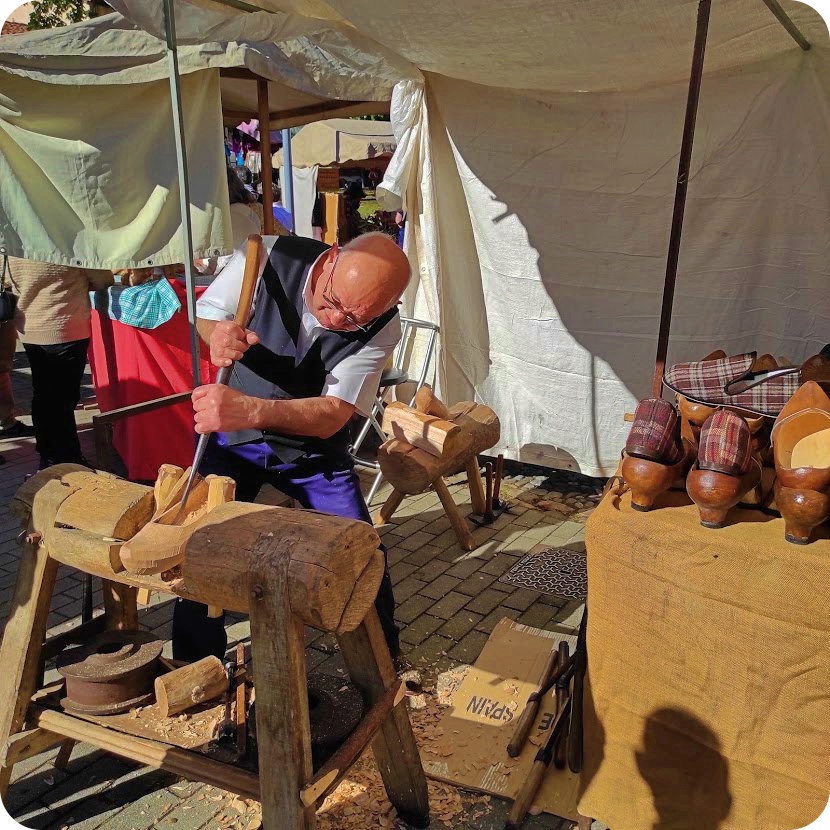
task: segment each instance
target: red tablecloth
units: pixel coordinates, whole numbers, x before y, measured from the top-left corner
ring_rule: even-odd
[[[95,390],[100,409],[106,411],[159,398],[193,388],[185,289],[179,281],[170,280],[182,304],[182,308],[170,321],[152,331],[124,325],[92,310],[92,334],[89,356]],[[119,421],[114,426],[114,445],[126,465],[128,478],[140,480],[155,480],[160,464],[169,463],[186,468],[191,463],[194,449],[193,413],[189,401]],[[212,375],[207,350],[203,344],[201,370],[204,383]],[[206,289],[197,287],[197,296]]]

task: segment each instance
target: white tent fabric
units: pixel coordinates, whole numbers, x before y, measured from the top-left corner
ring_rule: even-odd
[[[509,456],[595,474],[613,472],[627,429],[622,416],[650,389],[682,122],[695,27],[696,0],[522,0],[489,5],[476,0],[402,0],[381,6],[376,0],[253,0],[264,8],[345,23],[425,71],[425,85],[408,76],[397,89],[391,112],[399,145],[384,186],[402,199],[409,221],[408,245],[418,278],[409,289],[409,310],[441,323],[440,391],[450,401],[474,396],[500,412],[503,449]],[[785,0],[783,6],[815,47],[802,53],[760,0],[731,0],[714,4],[681,256],[669,359],[693,359],[721,346],[731,352],[756,348],[800,360],[830,340],[827,241],[829,205],[830,45],[823,20],[807,5]],[[179,0],[185,37],[198,42],[220,19],[243,30],[254,19],[206,0]],[[158,14],[139,0],[115,1],[149,28],[158,25]]]
[[[297,235],[309,238],[314,238],[314,229],[312,224],[313,214],[317,193],[317,181],[318,167],[315,165],[310,167],[293,169],[293,191],[294,203],[293,207],[294,231]],[[284,166],[280,168],[280,182],[286,182],[287,172]]]
[[[362,161],[391,156],[397,145],[391,124],[387,122],[362,121],[340,118],[332,118],[306,125],[294,135],[291,141],[292,149],[292,164],[296,167],[326,166],[334,164],[345,165],[353,161]],[[282,166],[282,149],[273,155],[274,166]]]
[[[165,43],[116,14],[61,28],[0,39],[0,247],[17,256],[90,267],[137,267],[182,261],[178,191]],[[345,27],[324,22],[263,14],[257,32],[264,41],[242,40],[242,33],[214,30],[224,40],[181,47],[179,51],[189,158],[195,256],[208,258],[228,251],[230,244],[221,105],[246,112],[257,87],[250,79],[219,78],[220,69],[243,69],[273,80],[270,99],[279,111],[313,109],[322,102],[384,101],[400,77],[421,77],[419,72],[397,56],[387,62],[379,49],[365,53]]]

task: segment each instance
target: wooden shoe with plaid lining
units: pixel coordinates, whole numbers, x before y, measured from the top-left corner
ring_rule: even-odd
[[[815,528],[830,516],[830,399],[816,382],[811,381],[802,385],[790,401],[782,410],[772,429],[773,451],[776,472],[775,503],[785,522],[785,539],[794,544],[808,544]]]
[[[698,507],[701,524],[708,528],[719,528],[724,526],[730,510],[741,501],[760,503],[761,465],[752,452],[752,438],[748,424],[740,415],[728,410],[718,410],[708,418],[701,429],[697,460],[688,475],[686,482],[688,494]]]
[[[693,449],[681,436],[680,421],[674,408],[669,402],[658,398],[642,400],[636,410],[633,424],[627,440],[622,466],[622,477],[632,492],[632,508],[641,511],[648,511],[652,508],[657,497],[682,480],[693,458]]]

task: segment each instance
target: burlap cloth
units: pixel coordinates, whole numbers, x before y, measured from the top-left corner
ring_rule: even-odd
[[[784,542],[782,521],[751,510],[734,511],[729,528],[708,531],[700,526],[696,509],[682,493],[665,496],[660,508],[644,515],[630,509],[630,494],[606,496],[587,523],[589,680],[585,702],[585,765],[580,813],[602,820],[614,830],[789,830],[811,824],[827,806],[830,786],[830,542],[826,538],[803,547]]]

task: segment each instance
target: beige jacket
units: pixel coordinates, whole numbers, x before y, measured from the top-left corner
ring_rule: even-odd
[[[21,340],[25,343],[47,345],[72,342],[90,337],[91,308],[89,292],[113,284],[113,272],[86,269],[37,262],[9,257],[7,277],[8,283],[18,299],[15,323]]]

